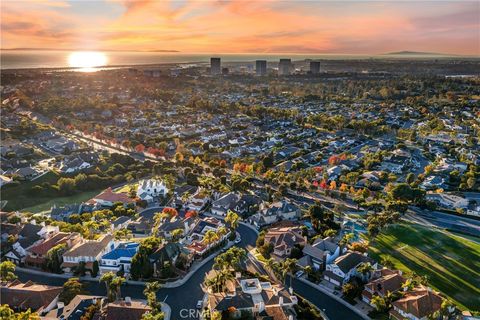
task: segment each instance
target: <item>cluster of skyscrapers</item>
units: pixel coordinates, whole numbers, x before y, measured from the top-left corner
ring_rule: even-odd
[[[291,59],[280,59],[278,66],[278,75],[282,76],[286,75],[290,75],[294,70],[294,66]],[[218,75],[222,74],[221,58],[215,57],[210,58],[210,73],[213,75]],[[255,60],[255,72],[257,76],[263,76],[267,75],[267,60]],[[314,75],[320,73],[320,61],[310,61],[310,66],[309,73]]]

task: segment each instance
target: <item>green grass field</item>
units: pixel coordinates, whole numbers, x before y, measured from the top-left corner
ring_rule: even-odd
[[[379,260],[382,256],[387,255],[391,257],[397,269],[404,271],[413,271],[420,275],[426,275],[430,286],[446,295],[462,309],[480,311],[480,244],[458,236],[444,233],[438,230],[411,224],[397,224],[390,227],[379,235],[375,241],[370,244],[370,256]]]
[[[50,211],[50,210],[54,203],[58,206],[62,206],[66,204],[70,204],[83,202],[90,199],[102,191],[101,189],[94,191],[89,191],[80,193],[70,196],[63,197],[59,197],[54,199],[49,199],[37,198],[39,204],[29,207],[21,209],[21,211],[28,212],[37,213],[46,211]]]

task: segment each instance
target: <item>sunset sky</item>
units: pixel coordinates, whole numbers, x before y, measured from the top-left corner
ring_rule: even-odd
[[[376,54],[402,50],[470,55],[480,55],[480,1],[340,1],[186,1],[147,0],[141,1],[89,0],[61,1],[33,0],[1,0],[1,48],[19,48],[17,47],[87,50],[176,50],[187,53],[333,53],[360,54]]]

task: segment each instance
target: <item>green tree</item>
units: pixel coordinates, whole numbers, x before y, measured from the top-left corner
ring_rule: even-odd
[[[239,222],[239,215],[234,212],[230,210],[229,210],[225,219],[225,223],[226,221],[229,225],[232,231],[234,231],[237,229]]]
[[[64,302],[66,306],[74,297],[80,294],[86,294],[86,291],[84,286],[79,280],[79,278],[69,278],[63,285],[63,289],[61,293],[60,292],[59,300],[63,302]]]
[[[7,282],[15,280],[18,277],[14,274],[16,266],[13,262],[9,261],[5,261],[0,263],[0,280],[3,282]]]
[[[242,248],[236,247],[234,246],[227,250],[226,252],[219,255],[214,259],[214,268],[220,270],[224,270],[224,269],[228,270],[232,269],[236,271],[241,270],[241,264],[246,261],[247,255],[246,251]]]
[[[62,254],[66,251],[66,244],[60,244],[55,246],[48,251],[46,255],[46,259],[45,266],[48,271],[55,273],[61,273],[62,271],[61,265],[63,262]]]
[[[121,290],[121,285],[125,282],[125,278],[117,276],[112,272],[107,272],[101,276],[100,281],[105,283],[107,291],[107,297],[110,302],[112,302],[120,298],[121,297],[120,288]]]
[[[155,281],[156,282],[148,282],[145,284],[145,288],[143,292],[147,300],[147,302],[148,306],[152,309],[151,313],[154,315],[161,313],[161,305],[157,300],[157,296],[156,294],[161,287],[161,285],[159,282]]]

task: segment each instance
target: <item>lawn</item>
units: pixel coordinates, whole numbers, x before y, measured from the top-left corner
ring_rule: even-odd
[[[1,199],[8,201],[5,210],[9,211],[12,210],[19,210],[25,207],[29,206],[33,206],[37,204],[42,202],[42,197],[37,197],[30,192],[33,186],[37,185],[41,185],[43,183],[56,184],[59,177],[58,173],[51,171],[48,173],[33,181],[23,181],[18,185],[6,186],[1,189]],[[43,199],[43,203],[48,200]]]
[[[21,211],[28,212],[37,213],[46,211],[50,211],[50,210],[54,203],[58,206],[62,206],[66,204],[70,204],[83,202],[90,199],[102,191],[101,189],[94,191],[90,191],[78,193],[71,196],[60,197],[52,199],[36,198],[38,200],[39,204],[29,207],[21,209]]]
[[[480,244],[458,236],[444,233],[438,230],[405,223],[391,226],[379,235],[375,241],[370,244],[370,256],[378,260],[385,255],[389,255],[392,259],[396,268],[405,271],[413,271],[420,275],[427,275],[430,286],[444,294],[457,304],[459,308],[480,311]]]

